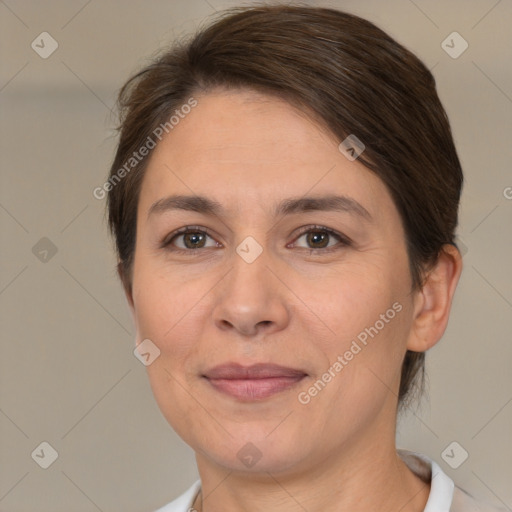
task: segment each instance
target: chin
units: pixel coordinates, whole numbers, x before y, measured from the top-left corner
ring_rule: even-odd
[[[256,432],[246,428],[242,435],[239,431],[232,438],[227,434],[220,439],[215,440],[209,439],[206,443],[204,437],[200,440],[189,439],[185,441],[195,450],[213,461],[218,465],[230,471],[245,472],[252,474],[263,473],[283,473],[297,467],[306,456],[307,447],[283,429],[280,436],[272,434],[272,440],[267,435],[268,429],[261,429]],[[301,446],[301,452],[298,451],[297,446]]]

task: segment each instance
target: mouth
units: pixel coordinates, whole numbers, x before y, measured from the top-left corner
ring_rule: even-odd
[[[213,388],[217,391],[243,401],[262,400],[289,389],[295,386],[307,376],[306,371],[272,364],[261,363],[250,366],[244,366],[234,363],[229,363],[213,368],[202,375]]]

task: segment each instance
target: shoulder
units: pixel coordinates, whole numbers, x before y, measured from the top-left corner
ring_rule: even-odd
[[[182,494],[174,500],[155,511],[156,512],[189,512],[193,512],[191,508],[196,496],[200,489],[201,481],[198,479]]]
[[[452,505],[449,512],[507,512],[506,508],[493,505],[486,501],[478,500],[463,489],[455,486],[454,491]]]

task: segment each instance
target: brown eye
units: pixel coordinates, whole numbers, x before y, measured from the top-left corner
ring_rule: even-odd
[[[207,236],[203,233],[199,232],[189,232],[181,235],[182,238],[186,247],[192,249],[203,247]]]
[[[162,247],[175,252],[188,252],[199,249],[215,247],[219,246],[207,232],[201,229],[191,227],[187,227],[182,229],[170,236],[162,243]],[[209,238],[211,241],[209,245],[207,245]]]
[[[299,236],[293,245],[314,251],[326,252],[351,245],[350,239],[328,228],[320,226],[314,226],[306,229]],[[296,243],[301,239],[305,239],[305,246]]]
[[[308,244],[313,248],[324,248],[328,245],[329,239],[331,235],[328,233],[320,231],[311,231],[306,234],[306,239]]]

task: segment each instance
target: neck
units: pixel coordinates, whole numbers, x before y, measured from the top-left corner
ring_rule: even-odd
[[[308,470],[282,473],[239,473],[213,464],[211,460],[196,455],[202,485],[201,494],[193,507],[199,512],[235,512],[242,510],[249,512],[264,512],[271,510],[282,512],[305,510],[312,512],[336,511],[365,512],[377,510],[384,512],[420,512],[424,510],[431,487],[413,473],[396,453],[394,442],[386,444],[382,442],[369,444],[367,438],[365,446],[355,442],[350,448],[334,452],[319,464],[308,466]]]

